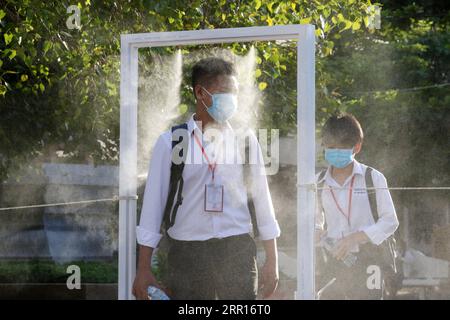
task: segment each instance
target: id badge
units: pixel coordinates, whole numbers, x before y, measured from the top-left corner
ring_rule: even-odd
[[[204,209],[205,211],[210,212],[222,212],[223,210],[223,198],[224,190],[223,185],[215,184],[206,184],[205,186]]]

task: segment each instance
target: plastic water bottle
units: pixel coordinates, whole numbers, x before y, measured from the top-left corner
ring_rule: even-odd
[[[343,260],[342,260],[347,267],[351,267],[356,263],[357,257],[357,256],[351,253],[348,253],[344,258]],[[325,238],[324,238],[322,242],[325,248],[330,252],[331,252],[335,243],[335,241],[331,238],[327,237]]]
[[[357,258],[357,256],[351,253],[349,253],[344,257],[343,261],[346,266],[349,267],[353,266],[356,262]]]
[[[158,288],[153,286],[149,286],[148,289],[148,294],[152,301],[153,300],[170,300],[170,299],[163,291]]]

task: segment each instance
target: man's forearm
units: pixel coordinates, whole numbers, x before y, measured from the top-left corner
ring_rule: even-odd
[[[151,268],[151,260],[153,252],[153,248],[141,245],[140,244],[139,248],[138,270],[150,270]]]
[[[266,261],[277,263],[278,259],[277,249],[276,244],[276,239],[271,239],[269,240],[262,240],[265,251],[266,259]]]

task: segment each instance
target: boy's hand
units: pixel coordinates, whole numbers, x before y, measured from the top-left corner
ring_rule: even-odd
[[[352,249],[356,246],[363,243],[367,242],[369,240],[365,233],[361,231],[360,232],[356,232],[349,235],[343,238],[337,242],[332,251],[333,256],[337,259],[340,260],[344,259],[350,251]]]
[[[266,261],[261,271],[259,278],[259,288],[262,293],[264,299],[268,298],[269,296],[273,294],[277,287],[279,280],[278,266],[276,261],[270,260],[266,260]]]
[[[132,293],[136,298],[138,300],[148,300],[148,291],[147,291],[149,286],[154,286],[161,289],[161,288],[153,274],[150,269],[138,269],[135,280],[134,280]]]

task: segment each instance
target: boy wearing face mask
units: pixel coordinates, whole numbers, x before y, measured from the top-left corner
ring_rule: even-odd
[[[382,173],[374,169],[370,170],[374,187],[381,189],[371,190],[366,190],[366,171],[368,167],[354,159],[361,149],[363,140],[363,131],[360,124],[354,116],[349,114],[338,114],[329,118],[322,129],[322,142],[325,148],[325,159],[329,165],[328,169],[318,175],[318,185],[322,187],[319,191],[316,219],[316,241],[318,248],[316,258],[316,272],[318,276],[316,286],[318,290],[329,284],[323,291],[321,299],[381,299],[383,291],[383,257],[377,254],[379,248],[395,231],[399,224],[386,179]],[[378,220],[376,221],[369,202],[368,192],[376,192],[376,206],[378,213]],[[356,256],[356,261],[349,259]],[[322,247],[328,247],[327,251]]]
[[[172,299],[256,299],[258,287],[258,279],[263,298],[273,294],[278,282],[278,267],[276,241],[280,231],[274,212],[263,164],[259,163],[252,171],[252,182],[250,186],[244,184],[242,163],[221,163],[218,157],[224,150],[215,140],[208,138],[208,131],[213,129],[223,134],[224,144],[234,143],[228,139],[233,131],[228,121],[232,116],[240,116],[237,101],[238,86],[233,64],[218,58],[207,58],[196,63],[192,72],[192,85],[196,103],[196,112],[186,124],[188,146],[185,151],[194,163],[186,162],[182,173],[183,183],[181,203],[175,212],[171,211],[167,234],[170,241],[168,256],[169,279],[167,285]],[[151,271],[151,257],[161,238],[160,229],[165,211],[169,206],[168,197],[170,186],[173,140],[172,132],[168,131],[160,136],[154,147],[145,191],[140,223],[137,229],[137,240],[140,246],[137,275],[133,287],[133,294],[139,299],[146,299],[148,286],[160,287]],[[253,222],[247,202],[248,197],[252,197],[259,240],[263,242],[266,259],[262,270],[256,270],[256,245],[250,234]],[[258,151],[262,159],[262,153],[254,134],[249,141]]]

